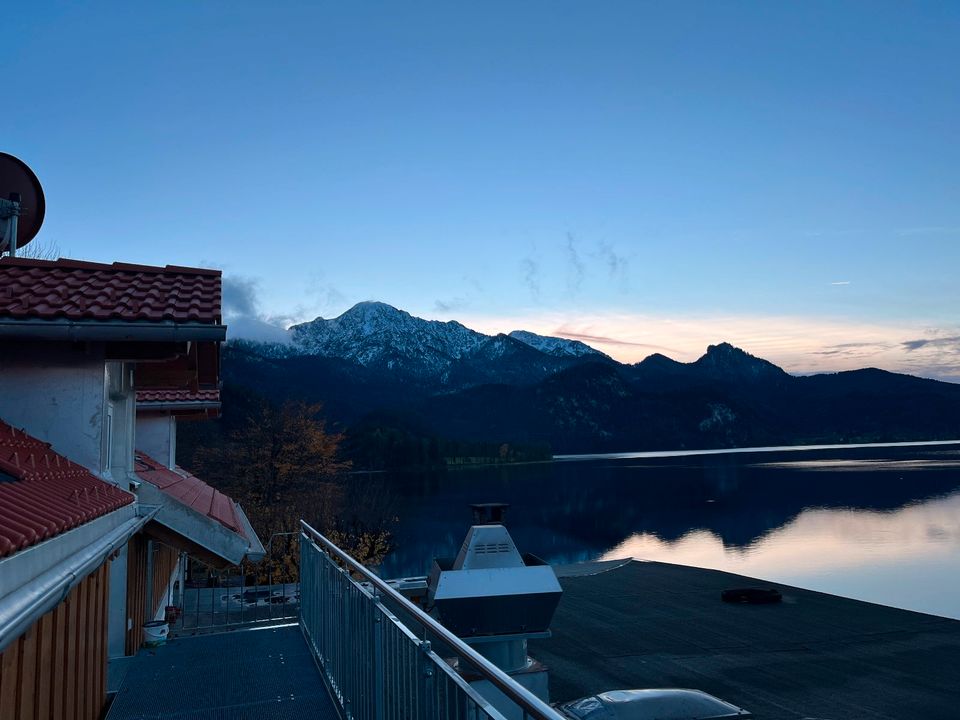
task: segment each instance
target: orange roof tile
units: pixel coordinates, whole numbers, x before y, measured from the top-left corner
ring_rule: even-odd
[[[234,502],[230,497],[222,493],[188,472],[179,467],[171,469],[138,450],[135,455],[136,473],[141,478],[200,513],[210,517],[229,529],[246,537],[242,524],[239,519]]]
[[[104,264],[64,259],[53,261],[5,257],[0,260],[0,316],[16,319],[59,319],[96,321],[119,320],[133,322],[221,323],[221,271],[171,266],[157,267],[118,263]]]
[[[134,496],[100,479],[88,470],[52,450],[50,445],[14,428],[0,420],[0,558],[50,538],[133,502]]]

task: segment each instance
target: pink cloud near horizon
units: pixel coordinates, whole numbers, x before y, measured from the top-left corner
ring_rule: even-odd
[[[624,363],[635,363],[654,353],[660,353],[682,362],[691,362],[701,356],[709,345],[728,342],[758,357],[767,359],[793,374],[834,372],[870,367],[960,383],[960,330],[911,324],[888,324],[782,316],[681,316],[625,313],[573,314],[532,312],[507,316],[459,315],[457,319],[469,327],[491,334],[521,329],[544,335],[579,340]]]

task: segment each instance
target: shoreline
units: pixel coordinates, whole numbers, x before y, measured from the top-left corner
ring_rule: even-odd
[[[829,444],[813,445],[762,446],[758,447],[685,450],[669,450],[628,452],[554,455],[553,461],[570,462],[589,460],[602,460],[660,458],[731,454],[739,454],[833,450],[890,448],[930,447],[960,445],[960,439],[950,440],[917,441],[874,443]]]

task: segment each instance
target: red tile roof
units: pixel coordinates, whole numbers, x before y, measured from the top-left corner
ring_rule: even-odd
[[[195,391],[186,389],[168,388],[151,388],[136,391],[136,403],[220,403],[220,391],[216,389],[202,389]]]
[[[133,502],[134,496],[98,478],[85,468],[54,452],[49,445],[0,421],[0,557],[6,556],[64,532]]]
[[[217,521],[225,527],[246,537],[233,500],[193,475],[179,467],[172,470],[138,450],[135,455],[136,473],[141,479],[154,485],[164,492],[197,511]]]
[[[157,267],[118,263],[103,264],[63,259],[52,261],[7,257],[0,260],[0,318],[27,319],[104,321],[113,320],[148,323],[170,321],[221,325],[221,271],[171,266]]]

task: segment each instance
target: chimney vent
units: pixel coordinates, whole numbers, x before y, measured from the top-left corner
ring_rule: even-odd
[[[499,524],[503,524],[504,515],[510,504],[502,503],[475,503],[470,505],[474,525]]]

